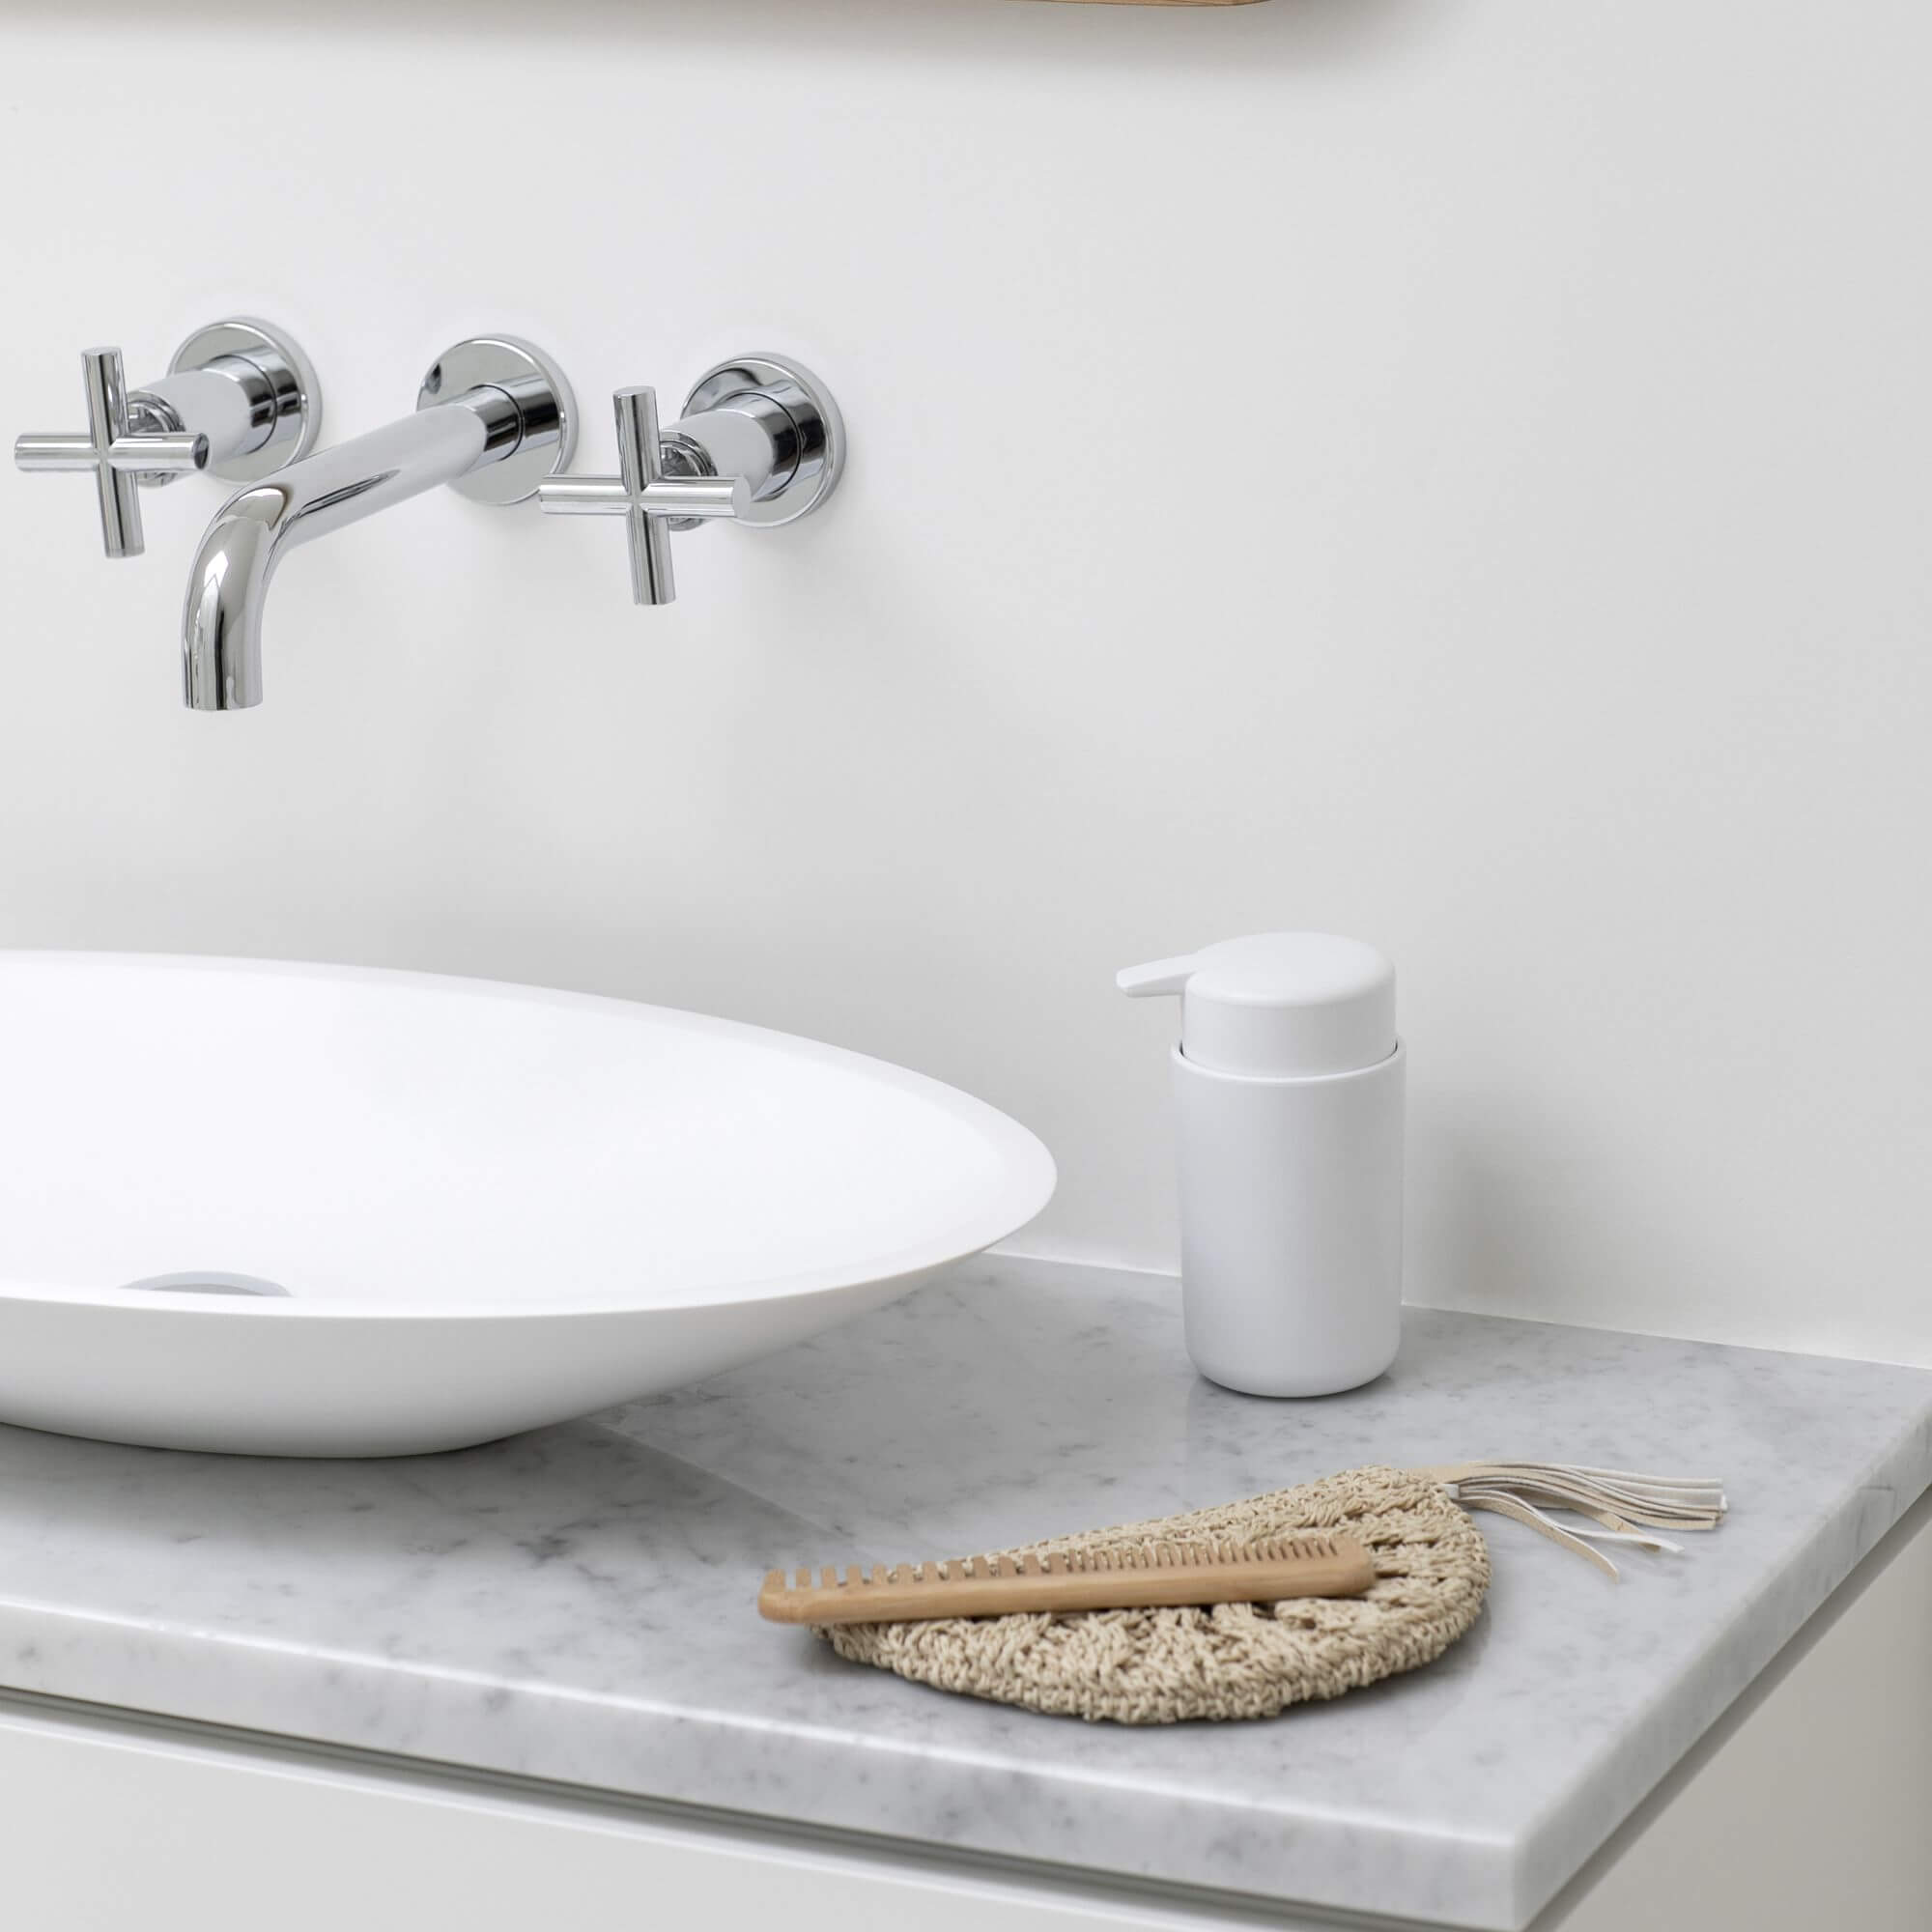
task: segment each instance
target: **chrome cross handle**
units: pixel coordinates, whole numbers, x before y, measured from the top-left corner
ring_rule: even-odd
[[[617,477],[554,477],[537,490],[542,510],[553,514],[623,516],[627,523],[634,600],[638,605],[666,605],[675,598],[669,533],[707,521],[729,521],[754,529],[794,522],[819,506],[837,485],[844,465],[844,432],[838,409],[820,382],[797,363],[770,355],[745,355],[715,366],[692,388],[679,421],[661,432],[654,389],[640,385],[616,392],[614,402],[620,473]]]
[[[93,472],[97,480],[104,549],[109,558],[140,555],[144,543],[136,485],[168,483],[183,474],[205,469],[231,482],[258,481],[310,452],[320,433],[321,394],[312,366],[288,332],[255,318],[217,321],[195,331],[178,350],[163,376],[129,392],[119,348],[92,348],[82,355],[89,428],[80,433],[36,433],[16,438],[14,459],[21,470]]]
[[[675,591],[669,537],[674,521],[744,518],[750,512],[751,489],[744,475],[721,477],[700,472],[700,460],[683,439],[668,448],[659,427],[655,391],[647,385],[617,390],[612,398],[621,475],[614,477],[564,477],[543,482],[537,492],[542,510],[551,514],[621,516],[626,519],[634,603],[643,607],[674,602]],[[667,474],[667,454],[683,474]]]
[[[168,476],[203,469],[209,461],[209,439],[202,433],[131,425],[121,350],[112,346],[84,351],[82,362],[89,428],[83,433],[31,433],[15,439],[14,459],[20,470],[39,472],[93,472],[96,478],[103,544],[109,558],[140,555],[145,548],[136,484],[142,475]]]

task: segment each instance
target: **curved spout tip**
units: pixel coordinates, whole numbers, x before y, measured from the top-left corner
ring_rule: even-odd
[[[282,553],[515,453],[521,435],[521,404],[490,383],[336,447],[297,461],[273,478],[246,489],[228,500],[204,536],[191,572],[183,617],[184,689],[188,707],[205,712],[253,708],[262,698],[260,629],[269,582]]]
[[[260,611],[274,555],[278,518],[284,502],[282,492],[270,488],[244,493],[227,504],[204,536],[191,572],[184,611],[182,639],[185,701],[194,711],[223,711],[254,707],[261,702]]]

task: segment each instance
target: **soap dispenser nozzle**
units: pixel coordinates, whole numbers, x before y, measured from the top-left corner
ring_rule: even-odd
[[[1117,987],[1130,998],[1180,994],[1200,963],[1198,954],[1160,960],[1122,970],[1117,976]]]

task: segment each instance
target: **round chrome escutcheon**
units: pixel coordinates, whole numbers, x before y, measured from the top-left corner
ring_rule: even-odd
[[[425,374],[416,402],[418,412],[439,405],[480,385],[505,385],[537,380],[548,385],[555,406],[558,433],[455,481],[450,487],[473,500],[505,506],[532,497],[543,481],[566,469],[575,453],[579,424],[578,410],[572,388],[559,367],[544,353],[523,339],[507,336],[467,338],[444,352]]]
[[[267,440],[253,450],[211,466],[213,473],[229,482],[260,481],[311,453],[319,438],[322,422],[322,392],[313,365],[298,342],[284,330],[258,318],[231,318],[196,330],[179,347],[169,364],[170,376],[196,370],[226,356],[253,364],[272,393],[275,417]]]
[[[748,355],[718,364],[701,377],[685,400],[684,417],[731,407],[734,397],[755,396],[779,408],[791,424],[790,449],[796,460],[784,481],[769,495],[755,499],[742,522],[757,526],[776,526],[796,521],[820,505],[837,486],[845,464],[845,431],[839,412],[826,385],[805,366],[790,359],[768,355]]]

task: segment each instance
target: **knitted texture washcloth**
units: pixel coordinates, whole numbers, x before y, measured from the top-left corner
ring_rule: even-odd
[[[1369,1550],[1378,1577],[1364,1597],[1174,1608],[1154,1608],[833,1626],[818,1632],[839,1654],[930,1686],[1052,1714],[1137,1724],[1274,1717],[1294,1702],[1328,1698],[1434,1661],[1476,1621],[1490,1581],[1489,1552],[1481,1534],[1440,1482],[1422,1472],[1367,1466],[1233,1504],[1026,1546],[1029,1554],[1109,1550],[1150,1542],[1251,1541],[1317,1529],[1350,1534]]]

